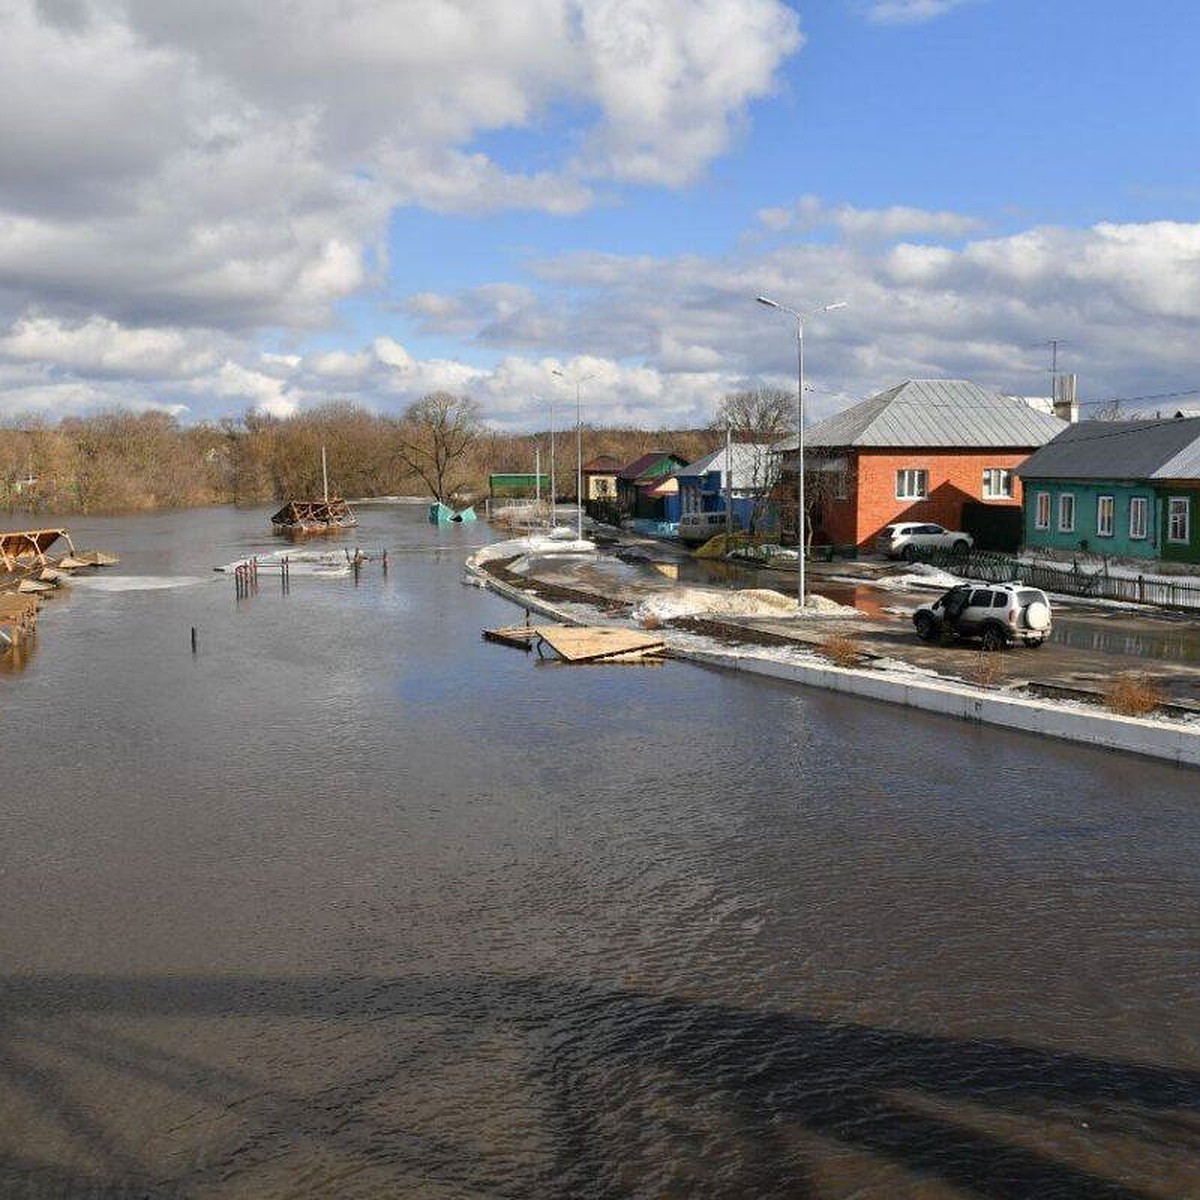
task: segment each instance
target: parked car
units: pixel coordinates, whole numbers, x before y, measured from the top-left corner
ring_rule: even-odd
[[[925,549],[945,549],[964,554],[974,545],[972,535],[962,531],[950,531],[937,524],[931,523],[904,522],[891,524],[885,527],[875,540],[877,552],[893,558],[903,558],[910,561],[917,557],[919,551]]]
[[[918,607],[912,617],[918,636],[927,641],[943,638],[981,638],[983,650],[1000,650],[1016,643],[1036,648],[1042,645],[1051,632],[1052,622],[1050,604],[1044,592],[1017,582],[1004,583],[966,583],[954,586],[933,603]]]

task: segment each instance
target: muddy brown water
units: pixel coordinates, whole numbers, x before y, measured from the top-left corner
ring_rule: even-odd
[[[690,666],[566,668],[480,641],[482,627],[514,620],[512,607],[461,581],[461,558],[485,527],[433,529],[419,509],[377,507],[342,544],[391,550],[389,575],[369,561],[357,579],[260,578],[259,592],[242,601],[211,566],[272,545],[262,513],[224,511],[72,523],[79,543],[118,551],[123,564],[47,606],[33,655],[0,678],[0,1195],[22,1197],[906,1197],[1151,1197],[1200,1195],[1200,776],[1165,766]]]

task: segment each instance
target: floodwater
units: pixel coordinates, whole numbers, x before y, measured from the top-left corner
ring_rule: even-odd
[[[461,584],[461,558],[486,527],[431,528],[420,509],[378,506],[343,544],[391,554],[343,577],[264,577],[245,600],[211,566],[271,547],[264,510],[72,522],[79,543],[120,553],[102,588],[77,587],[45,608],[34,654],[0,678],[0,1196],[45,1197],[797,1198],[1132,1198],[1200,1196],[1200,776],[1180,769],[673,662],[660,668],[560,666],[481,641],[479,630],[517,615],[495,596]]]

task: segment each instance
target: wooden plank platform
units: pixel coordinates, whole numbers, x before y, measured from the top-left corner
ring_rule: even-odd
[[[536,631],[542,641],[566,662],[575,663],[610,661],[635,661],[639,659],[665,656],[666,646],[662,637],[622,628],[604,627],[538,626]]]
[[[535,627],[525,625],[483,630],[482,636],[486,640],[526,650],[530,649],[539,636],[538,631]]]

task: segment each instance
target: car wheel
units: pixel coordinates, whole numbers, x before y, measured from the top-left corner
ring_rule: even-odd
[[[1044,644],[1044,639],[1040,639],[1036,640],[1027,641],[1026,645],[1033,649],[1041,648]]]
[[[951,553],[957,557],[965,556],[968,552],[970,548],[969,543],[964,540],[960,539],[952,543]]]
[[[914,619],[915,628],[918,635],[923,641],[932,642],[937,638],[938,634],[937,624],[928,613],[918,613]]]
[[[999,626],[992,625],[984,629],[982,635],[982,649],[987,652],[994,652],[1007,648],[1007,636]]]
[[[903,547],[902,556],[905,561],[910,563],[916,560],[918,551],[916,546],[910,544]]]

